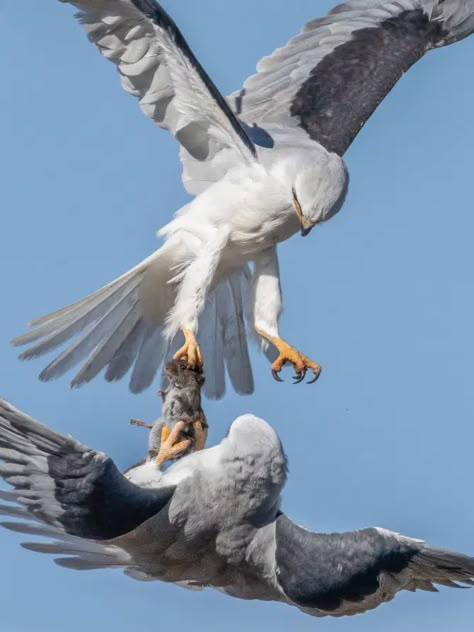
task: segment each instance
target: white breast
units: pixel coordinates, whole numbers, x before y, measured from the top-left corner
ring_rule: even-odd
[[[149,460],[144,463],[128,471],[124,476],[131,482],[142,487],[153,488],[157,488],[161,486],[161,480],[163,476],[163,472],[160,469],[155,460]]]

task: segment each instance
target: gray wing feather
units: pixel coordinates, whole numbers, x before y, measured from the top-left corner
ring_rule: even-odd
[[[253,374],[248,350],[247,335],[244,313],[244,308],[249,302],[244,295],[245,286],[249,284],[247,278],[249,271],[245,268],[241,268],[231,274],[228,280],[222,282],[215,287],[210,294],[204,311],[200,318],[199,325],[201,348],[206,359],[206,380],[204,384],[204,391],[207,396],[216,399],[221,398],[225,393],[225,369],[237,394],[249,394],[253,392],[254,386]]]
[[[147,334],[147,327],[141,319],[130,332],[120,346],[115,352],[105,373],[105,379],[110,382],[119,381],[129,371],[140,349]]]
[[[226,286],[228,297],[226,301],[220,303],[221,315],[223,321],[223,344],[226,367],[231,382],[236,392],[240,394],[251,394],[254,389],[254,382],[248,346],[244,315],[244,306],[242,290],[242,280],[243,272],[239,270],[230,276]]]
[[[294,524],[285,516],[281,514],[276,523],[276,564],[278,581],[286,596],[299,607],[318,616],[338,616],[354,614],[374,608],[384,602],[389,601],[401,590],[420,590],[436,591],[434,584],[457,587],[461,584],[470,586],[474,584],[474,558],[429,546],[420,541],[404,537],[392,532],[374,528],[346,533],[328,534],[312,533]]]
[[[10,523],[8,527],[31,533],[31,529],[44,531],[40,535],[52,535],[58,531],[69,535],[98,540],[108,540],[129,532],[164,508],[172,496],[173,489],[143,489],[128,481],[116,467],[112,460],[104,454],[90,449],[71,438],[55,432],[33,420],[4,401],[0,399],[0,458],[3,462],[0,468],[0,476],[16,489],[14,494],[2,493],[2,499],[20,504],[20,508],[1,507],[0,513],[16,517],[28,518],[40,523],[31,525]]]
[[[157,327],[153,328],[148,326],[138,351],[130,380],[130,390],[134,393],[139,393],[151,385],[160,365],[162,362],[167,352],[167,345],[164,341],[162,335],[162,329]]]
[[[40,379],[46,381],[60,376],[89,355],[88,361],[73,379],[72,386],[78,386],[91,380],[106,366],[106,380],[114,381],[123,377],[135,362],[131,378],[130,388],[134,393],[143,390],[151,383],[166,350],[166,344],[160,334],[161,330],[147,325],[140,304],[140,289],[147,260],[111,283],[74,304],[31,322],[33,329],[11,341],[16,346],[39,341],[20,355],[20,359],[30,359],[41,355],[61,345],[75,335],[76,339],[40,373]]]
[[[457,41],[474,31],[474,3],[462,0],[352,0],[335,8],[326,17],[310,21],[300,33],[285,46],[259,62],[256,74],[246,81],[242,90],[230,97],[234,109],[249,126],[262,126],[275,123],[288,127],[300,127],[313,139],[332,151],[342,155],[379,104],[409,67],[430,49]]]
[[[142,111],[161,127],[170,131],[182,145],[183,155],[189,163],[211,160],[223,149],[225,156],[226,168],[240,161],[250,161],[256,156],[253,143],[229,106],[196,58],[177,26],[156,0],[59,0],[73,5],[80,10],[78,17],[91,42],[95,44],[103,55],[117,66],[123,88],[129,93],[139,98]],[[193,187],[185,173],[184,180],[190,191]]]
[[[221,399],[225,393],[225,371],[223,338],[222,323],[219,317],[218,306],[221,294],[221,286],[220,284],[209,293],[205,308],[199,319],[199,328],[201,349],[206,360],[206,374],[207,378],[204,384],[204,392],[208,398]]]

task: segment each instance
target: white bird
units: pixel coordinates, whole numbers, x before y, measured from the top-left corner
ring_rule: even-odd
[[[332,534],[311,533],[290,521],[280,510],[280,497],[287,477],[287,462],[277,433],[264,421],[248,414],[234,420],[227,437],[217,446],[185,456],[162,474],[154,459],[126,474],[136,485],[122,475],[109,457],[51,430],[0,399],[0,475],[15,488],[13,492],[0,491],[0,498],[10,504],[0,505],[0,513],[17,520],[0,524],[15,531],[53,540],[22,544],[26,549],[54,554],[59,565],[75,569],[121,568],[134,579],[168,581],[192,588],[212,587],[238,598],[284,602],[314,616],[341,616],[363,612],[391,599],[401,590],[436,590],[434,584],[449,586],[474,584],[474,558],[429,546],[423,542],[378,528]]]
[[[275,360],[271,368],[276,379],[284,363],[292,363],[300,382],[309,368],[317,379],[321,367],[280,338],[278,323],[282,305],[276,245],[301,230],[304,236],[316,225],[332,217],[343,205],[349,179],[342,157],[371,114],[406,70],[428,51],[460,40],[474,31],[474,0],[351,0],[334,8],[326,17],[311,21],[285,46],[259,62],[257,74],[249,78],[240,91],[224,99],[197,60],[176,25],[155,0],[61,0],[79,8],[78,20],[100,52],[117,66],[123,87],[138,98],[141,109],[158,125],[170,131],[180,143],[184,186],[195,197],[158,233],[165,241],[155,253],[108,285],[76,303],[31,322],[32,330],[13,341],[16,345],[32,344],[20,357],[33,358],[54,349],[77,335],[76,340],[41,372],[42,381],[57,377],[86,360],[71,385],[78,385],[91,380],[104,368],[107,381],[119,380],[133,367],[129,386],[134,393],[147,389],[166,356],[187,357],[190,367],[206,361],[206,395],[220,398],[225,390],[225,368],[237,393],[251,393],[253,381],[246,336],[253,335]],[[186,343],[177,351],[180,331]]]

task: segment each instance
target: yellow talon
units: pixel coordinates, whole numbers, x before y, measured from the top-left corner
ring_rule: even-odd
[[[308,369],[313,371],[314,377],[307,383],[314,383],[319,377],[321,373],[321,369],[320,365],[313,361],[290,345],[280,337],[273,337],[260,330],[257,329],[257,333],[272,343],[277,349],[279,353],[278,357],[272,365],[272,374],[275,380],[282,382],[279,374],[285,364],[289,363],[293,365],[296,375],[294,376],[295,384],[302,382]]]
[[[178,458],[191,445],[191,441],[188,439],[179,441],[181,433],[184,429],[186,425],[182,420],[175,425],[171,431],[167,426],[163,426],[161,434],[162,441],[161,443],[159,452],[156,458],[156,463],[160,468],[165,462]]]
[[[161,431],[161,442],[164,443],[167,441],[170,435],[170,431],[171,432],[168,426],[164,425]]]
[[[185,339],[185,344],[174,354],[173,359],[178,360],[186,356],[189,368],[193,369],[202,367],[203,363],[203,357],[200,349],[193,332],[187,329],[183,329],[182,332]]]

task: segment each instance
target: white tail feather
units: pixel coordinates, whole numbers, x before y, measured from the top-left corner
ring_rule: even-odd
[[[35,343],[19,357],[27,360],[42,355],[60,346],[78,334],[81,334],[41,372],[40,379],[45,381],[59,377],[81,362],[87,360],[70,384],[76,386],[89,382],[107,366],[106,379],[112,381],[120,379],[133,367],[130,385],[132,392],[140,392],[150,385],[165,356],[167,344],[161,333],[169,301],[169,289],[166,285],[170,274],[170,262],[162,255],[170,250],[162,249],[122,276],[87,297],[71,305],[32,321],[32,330],[14,340],[12,344],[19,345]]]
[[[14,340],[15,345],[32,344],[19,358],[32,359],[51,351],[72,339],[72,343],[50,362],[40,374],[40,379],[46,381],[60,377],[76,365],[84,363],[71,382],[71,386],[76,387],[89,382],[105,368],[105,377],[109,382],[118,380],[131,370],[130,391],[140,393],[151,385],[160,367],[181,344],[181,333],[173,334],[170,325],[170,313],[176,314],[176,296],[182,290],[181,286],[169,282],[185,255],[171,239],[158,251],[133,269],[94,293],[71,305],[33,321],[32,330]],[[205,394],[211,398],[219,399],[225,394],[225,367],[236,392],[243,394],[253,393],[253,379],[247,344],[247,335],[244,317],[244,307],[248,300],[245,293],[248,283],[249,268],[245,267],[236,271],[202,297],[205,302],[204,310],[199,319],[199,339],[205,359],[206,375]],[[183,270],[189,275],[193,267],[189,263]]]
[[[119,380],[126,375],[133,363],[141,346],[146,333],[146,328],[143,320],[140,320],[130,332],[115,353],[107,368],[105,379],[110,382]]]
[[[130,390],[134,393],[138,393],[144,390],[150,386],[166,354],[167,344],[162,335],[162,330],[156,328],[148,331],[144,337],[137,355],[130,382]]]
[[[138,303],[138,298],[136,294],[136,288],[132,287],[129,292],[107,311],[103,315],[99,320],[90,324],[85,333],[63,352],[41,372],[40,379],[46,381],[62,375],[81,361],[88,357],[107,335],[114,332],[120,325],[123,319],[127,316],[129,312],[135,309]],[[73,383],[77,385],[81,382],[75,378]]]
[[[254,389],[253,377],[247,342],[247,337],[245,327],[241,285],[241,272],[231,275],[227,283],[227,289],[228,301],[219,303],[219,311],[220,317],[224,322],[223,328],[225,361],[228,374],[235,391],[240,394],[251,394]]]
[[[209,294],[205,309],[199,321],[199,340],[205,360],[205,366],[206,380],[203,387],[205,395],[209,398],[214,399],[221,399],[225,393],[225,369],[222,324],[218,317],[217,304],[220,299],[221,286],[218,286],[214,291]]]
[[[248,268],[243,268],[234,272],[227,280],[222,282],[214,288],[208,297],[206,307],[199,321],[199,338],[205,360],[206,381],[204,385],[204,391],[207,397],[214,399],[220,399],[225,393],[225,367],[232,384],[238,394],[252,394],[254,386],[253,377],[247,342],[247,335],[244,317],[244,294],[243,290],[248,282],[247,278]]]
[[[95,350],[73,380],[72,385],[89,382],[101,371],[103,367],[108,365],[112,359],[115,353],[133,330],[141,318],[141,310],[138,300],[131,309],[127,310],[121,321],[112,332],[109,338],[104,340]]]

